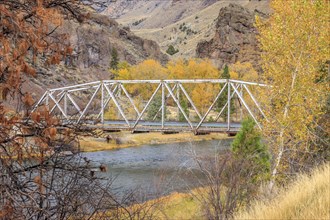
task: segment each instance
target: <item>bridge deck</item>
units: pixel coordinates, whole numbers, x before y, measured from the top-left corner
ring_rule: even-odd
[[[134,129],[134,131],[167,132],[185,132],[192,131],[196,133],[206,132],[217,133],[237,133],[241,127],[241,123],[230,123],[230,129],[228,129],[228,124],[221,122],[205,122],[199,127],[197,131],[195,129],[198,123],[194,122],[192,124],[193,128],[191,128],[187,122],[183,122],[169,121],[165,122],[163,128],[161,122],[149,121],[139,121],[138,125]],[[134,125],[135,121],[128,121],[130,126],[124,121],[116,120],[118,121],[104,121],[104,124],[100,123],[94,124],[93,121],[87,121],[81,125],[84,127],[92,129],[113,130],[126,130],[131,131]]]

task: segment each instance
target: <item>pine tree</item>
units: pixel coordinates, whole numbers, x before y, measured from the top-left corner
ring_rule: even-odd
[[[261,139],[261,134],[256,126],[255,122],[252,118],[248,118],[243,120],[241,129],[235,138],[231,145],[231,149],[235,156],[239,158],[244,158],[250,160],[253,166],[256,170],[256,175],[251,179],[254,181],[259,181],[266,180],[270,175],[270,155],[266,146]]]
[[[189,112],[187,100],[182,98],[181,96],[180,98],[180,104],[183,110],[187,116],[188,118],[189,116]],[[186,121],[186,120],[182,112],[180,110],[179,115],[179,121]]]
[[[217,110],[220,111],[227,102],[228,98],[228,87],[226,87],[223,92],[221,96],[219,97],[218,101]],[[226,64],[220,77],[222,79],[230,79],[230,75],[228,66]],[[230,104],[231,113],[233,113],[235,109],[234,106],[234,101],[232,98]],[[222,113],[224,118],[227,118],[228,112],[228,108],[226,107]],[[221,89],[220,87],[220,89],[219,92]]]
[[[111,57],[110,68],[114,70],[118,70],[119,59],[118,56],[118,52],[116,48],[113,48],[111,53]]]
[[[162,111],[160,109],[162,105],[162,96],[159,94],[157,94],[151,102],[149,108],[147,112],[147,119],[149,120],[153,120],[156,115],[155,121],[156,120],[161,120],[162,116]],[[165,107],[165,119],[166,117],[166,105]]]

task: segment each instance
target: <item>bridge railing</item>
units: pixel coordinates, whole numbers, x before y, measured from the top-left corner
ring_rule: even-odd
[[[133,131],[145,128],[146,130],[151,127],[156,130],[177,129],[190,130],[196,133],[200,131],[214,130],[225,131],[237,130],[237,124],[232,123],[231,106],[234,96],[238,102],[255,121],[258,127],[261,128],[258,118],[259,115],[266,117],[261,107],[253,93],[249,87],[267,87],[267,85],[253,82],[247,82],[238,80],[222,79],[170,79],[168,80],[105,80],[51,89],[47,90],[36,104],[33,110],[34,112],[39,106],[44,106],[52,113],[60,117],[65,121],[72,121],[75,123],[100,122],[102,126],[116,127]],[[216,94],[212,102],[205,112],[201,112],[196,105],[185,87],[187,84],[218,84]],[[136,104],[135,95],[129,93],[127,87],[131,84],[136,84],[140,85],[153,84],[154,86],[151,97],[144,102],[146,103],[142,109],[137,107],[143,103]],[[184,121],[176,124],[170,123],[166,118],[166,108],[168,99],[172,99],[178,110],[178,114],[183,115]],[[158,123],[150,122],[146,122],[145,115],[152,102],[154,101],[157,94],[161,95],[161,104],[153,119],[155,120],[158,114],[162,114]],[[109,121],[105,120],[105,112],[109,107],[110,100],[114,103],[114,108],[118,111],[123,121]],[[206,120],[219,101],[218,99],[227,92],[227,98],[226,102],[219,110],[214,122],[206,122]],[[188,102],[191,109],[196,115],[197,121],[192,121],[186,112],[180,101],[180,97],[184,98]],[[127,103],[125,107],[129,106],[135,113],[135,117],[131,120],[132,114],[128,115],[125,111],[118,94],[123,95]],[[226,118],[226,122],[219,122],[220,116],[227,112]],[[90,115],[94,116],[94,120],[87,120]],[[250,102],[246,102],[246,98],[250,98]],[[203,91],[200,91],[200,95],[203,96]],[[249,105],[253,104],[253,109]]]

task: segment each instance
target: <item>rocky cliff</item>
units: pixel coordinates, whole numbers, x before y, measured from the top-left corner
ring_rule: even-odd
[[[202,41],[198,43],[196,50],[197,57],[202,58],[209,58],[215,62],[220,68],[225,64],[230,64],[238,61],[243,62],[251,62],[255,68],[259,69],[258,62],[260,55],[260,50],[259,50],[256,37],[257,31],[254,25],[256,12],[263,16],[267,16],[261,13],[256,10],[252,12],[242,6],[235,4],[230,4],[226,7],[222,8],[216,21],[216,28],[214,37],[208,41]]]
[[[91,14],[89,19],[82,23],[67,21],[64,24],[58,31],[61,33],[66,33],[70,36],[69,40],[74,52],[58,65],[49,66],[41,64],[37,69],[37,73],[36,77],[28,77],[24,83],[23,90],[33,92],[35,98],[37,99],[46,89],[98,80],[109,79],[112,77],[109,71],[112,51],[116,49],[118,53],[118,57],[120,61],[126,61],[131,64],[135,64],[149,58],[157,60],[162,63],[166,63],[168,59],[167,55],[163,54],[155,41],[143,39],[135,35],[128,29],[118,24],[115,20],[111,19],[106,16],[98,14]]]

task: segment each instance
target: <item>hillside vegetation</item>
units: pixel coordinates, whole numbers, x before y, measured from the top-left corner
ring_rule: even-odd
[[[164,52],[167,50],[168,46],[172,45],[180,51],[170,58],[186,57],[184,58],[194,57],[197,44],[202,40],[210,40],[215,34],[215,24],[221,8],[226,7],[231,3],[240,5],[251,11],[257,10],[265,13],[269,13],[269,0],[246,0],[234,1],[230,0],[210,1],[177,1],[140,1],[136,2],[126,1],[118,1],[115,3],[110,3],[109,7],[103,13],[111,17],[115,17],[119,23],[130,27],[133,32],[138,36],[156,41]],[[115,13],[119,11],[121,13]]]
[[[291,184],[285,189],[281,190],[278,196],[274,199],[270,201],[256,201],[254,205],[248,210],[237,215],[235,219],[330,219],[330,163],[328,163],[314,170],[310,176],[306,174],[298,176],[297,180]]]

